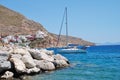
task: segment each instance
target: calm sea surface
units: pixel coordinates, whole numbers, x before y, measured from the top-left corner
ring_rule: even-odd
[[[50,72],[48,72],[43,74],[39,74],[31,77],[31,80],[120,80],[120,47],[119,45],[113,46],[93,46],[88,48],[87,51],[89,51],[85,54],[61,54],[63,55],[69,59],[70,60],[71,66],[66,68]]]

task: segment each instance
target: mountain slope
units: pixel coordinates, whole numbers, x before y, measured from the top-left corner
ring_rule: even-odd
[[[45,33],[46,35],[47,33],[47,37],[45,37],[45,38],[41,40],[42,39],[33,40],[30,45],[30,46],[35,47],[48,47],[55,46],[55,45],[57,41],[57,35],[52,33],[49,33],[41,24],[36,22],[32,20],[30,20],[26,18],[22,15],[17,12],[16,12],[5,7],[1,5],[0,6],[0,32],[1,36],[14,35],[21,35],[25,34],[23,35],[27,34],[34,35],[36,32],[37,31],[39,30]],[[93,43],[83,40],[79,38],[71,37],[69,35],[69,43],[74,43],[84,45],[94,45]],[[64,46],[65,44],[65,36],[62,36],[61,39],[60,46]]]
[[[47,32],[43,27],[42,25],[38,23],[31,20],[26,19],[24,16],[18,13],[7,8],[0,5],[0,30],[1,34],[5,35],[6,33],[6,35],[11,34],[15,34],[13,35],[18,34],[31,34],[37,32],[35,31],[40,29],[42,31]]]

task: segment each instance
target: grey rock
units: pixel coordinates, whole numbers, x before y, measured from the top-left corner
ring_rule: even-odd
[[[56,54],[55,56],[54,54],[54,59],[57,60],[63,60],[67,61],[69,60],[60,54]]]
[[[6,71],[4,75],[1,76],[1,79],[9,80],[13,80],[13,77],[14,73],[9,71]]]
[[[18,73],[22,73],[25,72],[26,68],[25,64],[22,62],[23,61],[17,58],[10,58],[10,61],[14,64],[15,68],[15,69]]]
[[[1,62],[0,60],[0,73],[11,68],[11,64],[10,61],[3,61]]]
[[[26,72],[27,74],[36,73],[40,72],[40,69],[36,67],[28,69],[26,69]]]
[[[37,65],[34,63],[34,62],[33,58],[29,55],[24,55],[22,58],[23,63],[25,64],[26,68],[30,68],[28,69],[33,68]]]
[[[4,53],[0,53],[0,73],[11,68],[11,64],[9,60],[8,62],[8,54]]]
[[[8,52],[11,54],[18,54],[23,55],[21,56],[28,54],[26,55],[30,55],[30,54],[26,49],[22,48],[16,48],[18,47],[12,49]]]
[[[15,58],[22,59],[22,56],[19,54],[10,54],[10,58]]]
[[[53,63],[46,60],[34,60],[36,64],[37,67],[43,70],[48,71],[55,70],[55,67]]]
[[[43,52],[41,52],[38,50],[31,49],[30,51],[29,49],[29,51],[33,57],[34,59],[41,60],[54,61],[54,58],[51,56],[50,56]]]
[[[64,60],[55,60],[54,63],[56,63],[56,68],[61,68],[69,66],[69,64]]]
[[[40,52],[44,53],[50,56],[52,56],[54,53],[52,50],[40,49]]]

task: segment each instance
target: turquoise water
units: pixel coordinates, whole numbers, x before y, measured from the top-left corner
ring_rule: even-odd
[[[69,59],[71,64],[70,67],[69,67],[62,69],[50,72],[48,72],[46,73],[33,76],[32,77],[31,79],[34,80],[120,80],[120,46],[94,46],[92,47],[91,47],[87,49],[88,53],[84,54],[61,54],[63,55]]]

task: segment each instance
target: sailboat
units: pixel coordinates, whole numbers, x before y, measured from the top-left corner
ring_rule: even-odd
[[[69,41],[68,36],[68,28],[67,15],[67,8],[66,6],[64,13],[61,26],[60,29],[60,31],[58,37],[57,45],[55,46],[58,46],[60,40],[61,32],[64,20],[65,19],[66,20],[65,25],[66,23],[66,46],[64,47],[57,47],[56,52],[59,53],[86,53],[86,48],[88,47],[84,46],[83,46],[80,48],[77,47],[81,45],[69,44],[68,43],[68,39]]]

